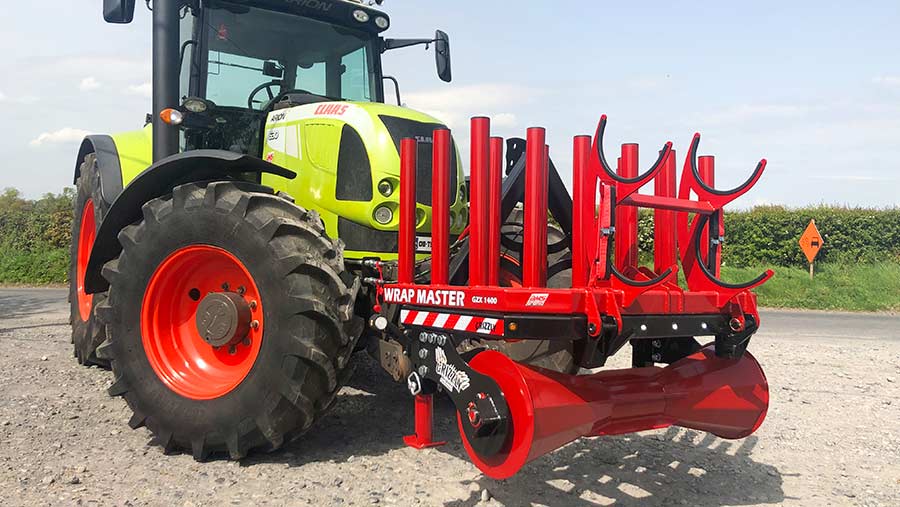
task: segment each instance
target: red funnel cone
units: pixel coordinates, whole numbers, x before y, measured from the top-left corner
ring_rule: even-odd
[[[718,358],[710,346],[665,368],[654,367],[607,371],[591,375],[575,376],[524,366],[495,351],[480,352],[469,364],[476,370],[493,378],[503,392],[510,409],[511,427],[504,450],[493,456],[478,456],[466,438],[459,421],[463,442],[473,462],[488,476],[499,479],[511,477],[525,464],[580,437],[634,432],[676,425],[709,432],[724,438],[742,438],[756,430],[765,418],[769,399],[767,381],[757,361],[747,352],[738,360]]]

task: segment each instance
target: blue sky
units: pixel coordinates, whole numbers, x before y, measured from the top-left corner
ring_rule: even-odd
[[[601,113],[609,114],[608,157],[620,142],[640,142],[644,168],[665,140],[673,140],[680,159],[694,131],[702,132],[701,152],[717,155],[718,185],[723,188],[740,184],[762,156],[770,161],[764,178],[738,205],[828,203],[873,206],[900,206],[900,2],[797,2],[503,2],[386,0],[384,8],[392,17],[391,37],[426,36],[438,27],[450,33],[455,81],[447,86],[435,77],[432,53],[415,47],[386,54],[384,70],[400,79],[404,103],[437,115],[455,128],[463,152],[467,150],[466,118],[477,113],[492,116],[499,136],[523,135],[526,126],[547,126],[556,166],[569,167],[572,135],[592,132]],[[149,14],[139,0],[135,22],[127,27],[103,24],[100,0],[49,0],[41,2],[2,2],[0,14],[6,23],[0,37],[0,110],[6,120],[0,143],[6,162],[0,166],[0,187],[16,186],[32,197],[69,184],[78,142],[83,132],[111,132],[139,128],[149,108]]]

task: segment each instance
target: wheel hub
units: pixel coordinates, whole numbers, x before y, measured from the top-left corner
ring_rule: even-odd
[[[250,330],[251,322],[251,309],[249,303],[239,294],[228,292],[215,292],[209,294],[200,301],[196,314],[195,321],[199,336],[212,347],[222,347],[236,344],[244,339]]]

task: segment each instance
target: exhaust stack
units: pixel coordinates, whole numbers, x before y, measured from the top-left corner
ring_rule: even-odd
[[[713,346],[709,346],[664,368],[653,367],[606,371],[591,375],[575,376],[522,365],[495,351],[481,352],[470,363],[473,369],[494,379],[503,392],[510,411],[511,427],[506,443],[500,452],[491,456],[478,455],[461,428],[468,421],[459,420],[463,442],[472,461],[487,475],[496,479],[509,478],[527,463],[580,437],[628,433],[666,427],[674,425],[708,432],[727,439],[742,438],[754,432],[761,424],[767,412],[769,396],[766,378],[756,359],[747,352],[737,360],[716,357]]]

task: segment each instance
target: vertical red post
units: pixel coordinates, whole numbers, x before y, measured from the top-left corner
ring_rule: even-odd
[[[432,209],[431,228],[432,236],[431,283],[437,285],[446,285],[449,281],[449,246],[450,178],[451,170],[450,163],[451,135],[448,129],[438,129],[433,131],[433,152]]]
[[[418,449],[440,446],[446,443],[442,441],[437,442],[433,441],[433,399],[431,394],[420,394],[415,396],[415,433],[403,437],[404,442],[409,446]]]
[[[573,156],[573,212],[572,235],[572,288],[583,287],[587,285],[590,272],[589,263],[590,252],[588,244],[593,228],[595,213],[595,199],[596,187],[594,178],[589,169],[592,137],[583,135],[574,137]]]
[[[406,138],[401,140],[400,195],[400,211],[398,261],[398,283],[413,283],[414,279],[416,231],[416,184],[417,162],[417,143],[415,139]]]
[[[704,155],[698,157],[698,170],[701,180],[708,186],[715,187],[715,156]],[[709,225],[701,231],[700,240],[701,262],[708,263],[709,239]]]
[[[676,211],[655,209],[654,214],[654,268],[657,275],[677,263],[676,250]],[[663,163],[663,167],[654,179],[655,196],[666,197],[676,197],[676,157],[673,149]]]
[[[615,233],[615,258],[617,269],[624,273],[629,266],[637,267],[638,262],[638,211],[637,207],[621,205],[616,208]],[[618,168],[618,175],[624,178],[634,178],[638,176],[638,144],[632,143],[622,144],[620,164]]]
[[[485,117],[473,117],[471,121],[471,147],[470,183],[469,270],[470,285],[486,285],[488,281],[488,236],[489,230],[488,215],[489,211],[488,206],[490,159],[490,119]]]
[[[542,287],[546,286],[547,268],[547,213],[548,163],[545,128],[535,127],[527,130],[524,216],[523,253],[523,283],[525,287]]]
[[[487,256],[488,267],[487,272],[489,285],[494,286],[499,285],[500,254],[500,235],[502,218],[501,214],[501,194],[503,163],[503,139],[499,137],[490,137],[490,161],[488,203],[489,222],[488,231],[488,252]]]

